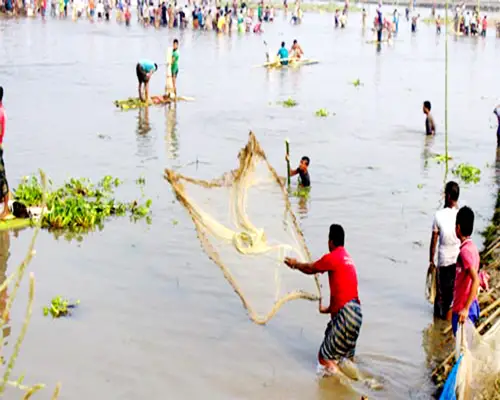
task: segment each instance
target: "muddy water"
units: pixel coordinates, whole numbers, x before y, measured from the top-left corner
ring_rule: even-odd
[[[328,224],[340,221],[347,231],[347,246],[357,264],[365,319],[358,350],[359,364],[385,384],[382,392],[365,391],[373,398],[429,398],[429,352],[436,348],[427,332],[431,321],[431,308],[424,300],[423,291],[432,214],[439,205],[444,171],[428,154],[444,152],[443,70],[444,36],[436,37],[432,27],[422,26],[415,37],[402,20],[400,36],[392,47],[367,44],[372,35],[361,33],[359,15],[352,15],[348,29],[333,31],[331,15],[307,14],[302,26],[293,27],[279,18],[263,36],[223,36],[187,31],[181,33],[95,23],[59,21],[0,20],[0,71],[8,116],[5,157],[11,185],[41,167],[57,182],[69,176],[87,176],[96,180],[107,173],[127,180],[120,194],[131,198],[139,192],[134,182],[141,174],[147,178],[146,194],[154,200],[153,225],[115,220],[80,243],[43,233],[38,240],[36,258],[30,267],[37,281],[35,311],[16,371],[27,375],[29,382],[63,383],[63,399],[197,398],[201,396],[220,399],[360,398],[332,380],[315,381],[315,358],[326,322],[313,304],[299,301],[285,306],[266,328],[252,324],[216,266],[202,253],[191,222],[161,177],[165,167],[182,166],[182,172],[206,178],[216,176],[235,166],[235,156],[252,128],[264,147],[273,166],[283,166],[283,140],[289,136],[293,161],[306,154],[311,157],[312,194],[308,204],[293,203],[311,251],[316,258],[325,251]],[[450,38],[450,151],[455,161],[473,163],[484,171],[480,185],[462,188],[461,201],[476,209],[478,232],[491,214],[494,188],[492,165],[495,159],[495,134],[489,125],[495,97],[500,42],[491,33],[485,40]],[[116,112],[111,101],[136,95],[135,63],[145,56],[162,63],[166,48],[176,36],[181,43],[179,94],[196,97],[196,102],[179,104],[176,109],[152,108],[147,112]],[[295,71],[268,71],[252,67],[264,60],[264,38],[275,52],[281,40],[288,42],[298,37],[308,56],[322,60],[320,64]],[[81,307],[72,319],[55,321],[42,317],[41,307],[59,294],[81,299]],[[32,235],[24,230],[18,237],[3,235],[0,239],[9,272],[20,262]],[[433,141],[425,140],[422,101],[431,99],[439,133]],[[12,339],[18,332],[26,298],[22,293],[12,313]],[[291,96],[300,103],[294,110],[271,104]],[[161,74],[152,80],[151,93],[161,92],[164,84]],[[314,111],[321,107],[337,114],[327,119],[315,118]],[[358,89],[349,83],[358,78],[364,83]]]

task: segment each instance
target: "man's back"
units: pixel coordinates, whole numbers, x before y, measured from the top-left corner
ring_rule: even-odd
[[[446,207],[436,212],[433,223],[433,232],[439,232],[438,253],[438,267],[443,266],[448,266],[456,263],[460,247],[460,242],[455,233],[455,225],[458,209],[455,208]]]

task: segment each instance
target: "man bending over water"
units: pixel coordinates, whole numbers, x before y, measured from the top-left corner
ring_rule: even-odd
[[[152,74],[158,70],[158,65],[149,60],[141,60],[136,66],[136,73],[138,81],[138,91],[140,100],[144,102],[149,102],[149,82]],[[142,87],[144,84],[144,91],[145,93],[143,97]]]
[[[329,231],[328,246],[330,252],[314,263],[303,263],[291,258],[285,258],[285,264],[293,269],[297,269],[306,274],[314,274],[328,272],[330,292],[330,303],[328,307],[319,306],[320,313],[330,313],[331,319],[328,323],[323,342],[320,347],[317,361],[330,373],[338,372],[338,363],[344,360],[353,358],[362,323],[362,313],[358,293],[358,286],[356,269],[352,259],[344,248],[345,234],[341,225],[332,224]]]

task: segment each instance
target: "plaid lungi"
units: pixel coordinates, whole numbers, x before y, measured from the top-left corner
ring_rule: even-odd
[[[350,358],[354,357],[356,344],[360,331],[362,323],[362,314],[360,304],[358,300],[352,300],[344,305],[338,312],[329,322],[325,331],[325,336],[319,351],[321,357],[325,360],[341,361],[344,358]]]

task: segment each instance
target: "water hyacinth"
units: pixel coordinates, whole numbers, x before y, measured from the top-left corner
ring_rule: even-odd
[[[298,102],[290,97],[289,98],[279,103],[282,105],[287,108],[289,108],[294,107],[298,105]]]
[[[464,183],[478,183],[480,180],[481,170],[478,168],[466,163],[461,163],[452,169],[452,173],[456,176],[460,178]]]
[[[48,189],[46,193],[46,203],[47,211],[43,214],[41,224],[43,228],[54,229],[64,229],[78,231],[92,230],[97,227],[101,228],[105,220],[112,216],[122,216],[129,215],[132,220],[137,220],[145,218],[150,222],[150,209],[152,202],[149,198],[143,204],[136,200],[129,202],[120,202],[113,197],[114,191],[122,182],[117,178],[106,176],[96,184],[85,178],[72,178],[54,190]],[[34,177],[25,177],[14,192],[14,199],[28,207],[35,207],[40,206],[43,193],[43,188],[38,178]],[[49,181],[49,186],[53,183]]]

